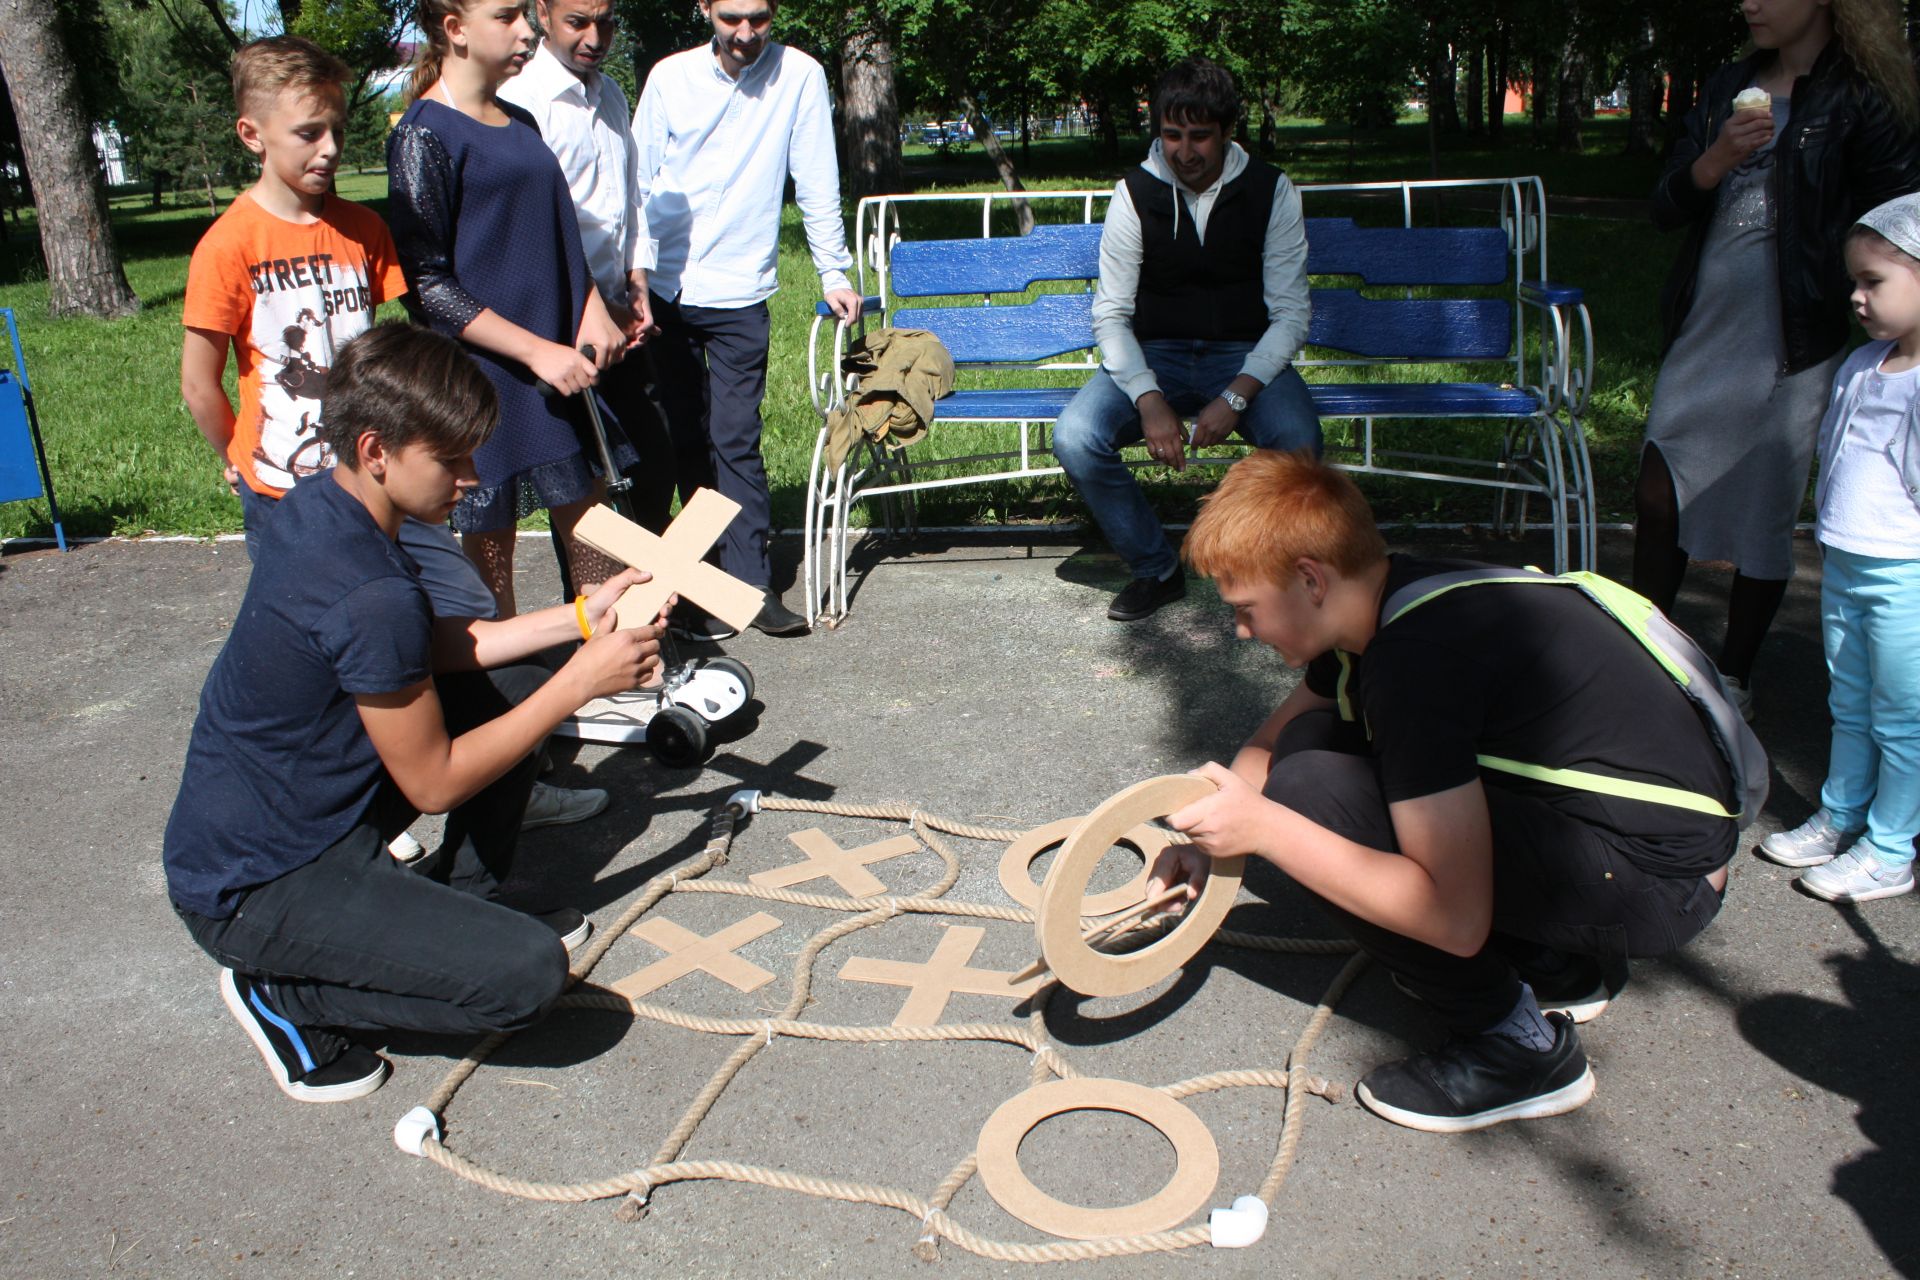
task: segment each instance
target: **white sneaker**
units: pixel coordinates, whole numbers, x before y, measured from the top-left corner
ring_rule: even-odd
[[[1828,810],[1822,806],[1802,825],[1792,830],[1774,833],[1763,840],[1760,847],[1761,855],[1776,864],[1792,867],[1812,867],[1831,861],[1859,832],[1844,832],[1833,823]]]
[[[1893,863],[1883,860],[1869,847],[1857,846],[1848,852],[1803,873],[1797,881],[1812,896],[1834,903],[1855,903],[1911,893],[1914,887],[1912,864],[1908,862]]]
[[[426,853],[420,842],[409,832],[402,832],[389,843],[388,848],[390,855],[404,865],[409,865],[423,857]]]
[[[1754,700],[1751,682],[1744,682],[1737,678],[1721,674],[1722,685],[1735,709],[1746,723],[1751,723],[1754,718]]]
[[[578,822],[597,815],[609,807],[608,791],[592,788],[568,790],[535,781],[521,823],[521,830]]]

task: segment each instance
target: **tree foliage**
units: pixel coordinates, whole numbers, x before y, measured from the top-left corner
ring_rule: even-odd
[[[187,28],[181,29],[158,7],[136,8],[127,0],[114,0],[111,45],[120,73],[118,102],[112,114],[123,140],[126,157],[152,186],[156,204],[166,191],[187,188],[204,191],[211,215],[218,212],[214,186],[235,181],[250,167],[250,158],[237,141],[229,78],[211,71],[192,51],[197,42],[219,38],[207,18],[196,11],[186,11]]]

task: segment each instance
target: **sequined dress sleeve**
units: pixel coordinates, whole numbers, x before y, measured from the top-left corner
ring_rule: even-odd
[[[460,184],[447,148],[438,136],[416,122],[403,120],[391,131],[387,146],[390,194],[389,223],[409,289],[405,302],[415,318],[449,335],[458,336],[486,308],[460,285],[454,266],[455,214]]]

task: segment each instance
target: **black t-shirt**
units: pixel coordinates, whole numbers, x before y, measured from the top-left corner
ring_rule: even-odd
[[[1618,835],[1624,856],[1650,874],[1679,878],[1702,875],[1725,862],[1728,820],[1667,805],[1604,795],[1479,768],[1476,754],[1663,785],[1708,795],[1731,808],[1734,800],[1731,775],[1695,705],[1635,637],[1576,588],[1497,583],[1466,586],[1431,599],[1378,630],[1363,655],[1346,655],[1345,701],[1368,732],[1388,803],[1439,793],[1479,777],[1487,784],[1536,796],[1569,816]],[[1393,555],[1383,599],[1422,578],[1477,564]],[[1341,695],[1342,655],[1333,651],[1310,662],[1304,679],[1313,692],[1332,699]]]
[[[430,677],[432,612],[413,563],[378,526],[363,506],[328,475],[290,490],[267,524],[240,612],[204,686],[180,788],[164,837],[163,857],[173,902],[213,919],[229,916],[242,892],[309,863],[358,824],[387,774],[358,714],[353,695],[396,692]]]

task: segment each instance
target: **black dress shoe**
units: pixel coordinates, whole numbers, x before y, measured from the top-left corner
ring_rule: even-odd
[[[1553,1048],[1537,1052],[1508,1037],[1491,1033],[1455,1038],[1436,1051],[1378,1067],[1361,1080],[1355,1094],[1366,1107],[1394,1123],[1429,1132],[1454,1133],[1480,1129],[1509,1120],[1545,1117],[1572,1111],[1591,1099],[1596,1085],[1572,1022],[1560,1013],[1546,1015],[1557,1036]]]
[[[765,593],[761,610],[751,623],[752,627],[767,635],[782,636],[803,634],[809,631],[810,623],[805,617],[787,608],[778,594],[769,589]]]
[[[1164,605],[1184,598],[1186,593],[1184,572],[1177,570],[1167,579],[1135,578],[1115,596],[1108,610],[1109,619],[1117,621],[1135,621],[1148,617]]]

